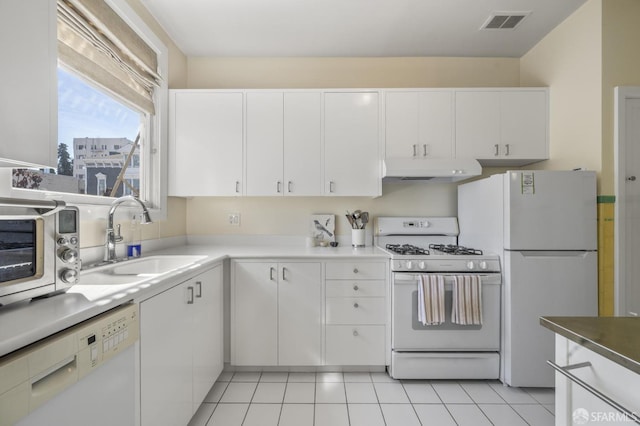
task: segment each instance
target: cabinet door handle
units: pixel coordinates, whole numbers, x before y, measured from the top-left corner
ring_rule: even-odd
[[[201,298],[202,296],[202,282],[200,281],[198,281],[195,283],[196,287],[196,294],[195,292],[196,298]]]
[[[282,278],[284,282],[286,279],[286,268],[284,267],[282,267]]]
[[[353,304],[353,307],[357,309],[358,307],[359,309],[359,305],[357,302]]]
[[[292,181],[288,181],[287,185],[287,189],[288,193],[291,193],[292,191]]]
[[[354,268],[353,271],[354,274],[360,273],[359,272],[358,268]]]
[[[275,269],[274,267],[270,267],[270,280],[273,281],[274,281],[274,275]]]
[[[413,157],[416,157],[417,155],[417,144],[414,144],[412,145],[413,149]]]
[[[626,408],[581,379],[569,372],[569,370],[591,366],[591,362],[586,362],[570,365],[564,367],[560,366],[549,360],[546,362],[558,372],[590,393],[617,410],[623,413],[625,416],[639,424],[640,424],[640,416],[633,411]]]
[[[358,285],[354,285],[353,288],[354,291],[358,291],[359,289]]]
[[[333,181],[329,181],[329,192],[332,193],[334,192],[334,187],[335,185]]]
[[[494,146],[495,149],[494,156],[498,156],[499,154],[499,146],[500,145],[496,144]]]
[[[505,144],[505,150],[506,148],[505,155],[505,156],[509,156],[510,154],[510,146],[509,144]]]
[[[354,329],[353,332],[353,336],[358,337],[356,336],[360,336],[359,335],[358,331]]]
[[[188,293],[188,297],[187,304],[193,304],[194,302],[194,287],[192,286],[188,286],[187,289]]]
[[[238,193],[240,192],[240,183],[241,182],[237,181],[235,183],[235,192]]]
[[[281,193],[281,182],[279,181],[277,181],[276,186],[277,193]]]
[[[424,157],[428,156],[428,146],[430,145],[426,144],[423,144],[423,155]]]

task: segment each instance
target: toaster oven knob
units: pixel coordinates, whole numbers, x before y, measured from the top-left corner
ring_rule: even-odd
[[[472,270],[475,268],[474,262],[473,261],[469,261],[468,263],[467,261],[467,269]]]
[[[63,237],[59,237],[57,240],[58,245],[66,245],[67,243],[67,239]]]
[[[62,252],[60,256],[62,260],[68,263],[73,263],[77,261],[78,255],[77,251],[72,249],[67,249]]]
[[[66,269],[61,272],[61,278],[63,282],[67,283],[72,284],[76,283],[77,279],[77,271],[72,269]]]

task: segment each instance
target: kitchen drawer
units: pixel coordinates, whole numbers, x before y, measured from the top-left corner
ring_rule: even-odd
[[[385,326],[326,326],[326,365],[385,365]]]
[[[386,268],[387,262],[363,262],[355,261],[353,262],[330,262],[326,263],[326,279],[347,279],[370,280],[384,280],[386,277]]]
[[[376,298],[327,298],[326,303],[326,324],[386,324],[386,298],[374,297]]]
[[[326,283],[326,297],[386,297],[385,280],[372,280],[368,281],[364,280],[328,280]]]

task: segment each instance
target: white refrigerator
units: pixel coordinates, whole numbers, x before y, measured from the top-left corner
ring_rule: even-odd
[[[496,253],[501,256],[503,276],[501,365],[501,380],[507,385],[521,387],[554,387],[554,371],[545,361],[554,359],[554,333],[539,325],[539,316],[597,316],[597,230],[596,173],[591,171],[531,171],[517,170],[460,185],[458,189],[459,244]]]

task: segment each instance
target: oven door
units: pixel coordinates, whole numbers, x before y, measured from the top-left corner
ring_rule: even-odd
[[[393,318],[392,325],[392,350],[400,351],[498,351],[500,343],[500,321],[501,277],[500,273],[490,274],[477,274],[481,277],[482,293],[482,305],[483,325],[460,325],[451,323],[452,289],[453,276],[458,274],[438,274],[445,276],[445,305],[447,321],[440,325],[431,325],[423,326],[418,320],[417,287],[419,280],[419,274],[395,272],[393,278],[392,311]]]
[[[48,288],[55,285],[55,259],[53,234],[55,227],[53,217],[48,217],[31,215],[17,216],[10,216],[2,215],[0,219],[0,305],[23,298],[33,297],[32,290],[38,288]]]

